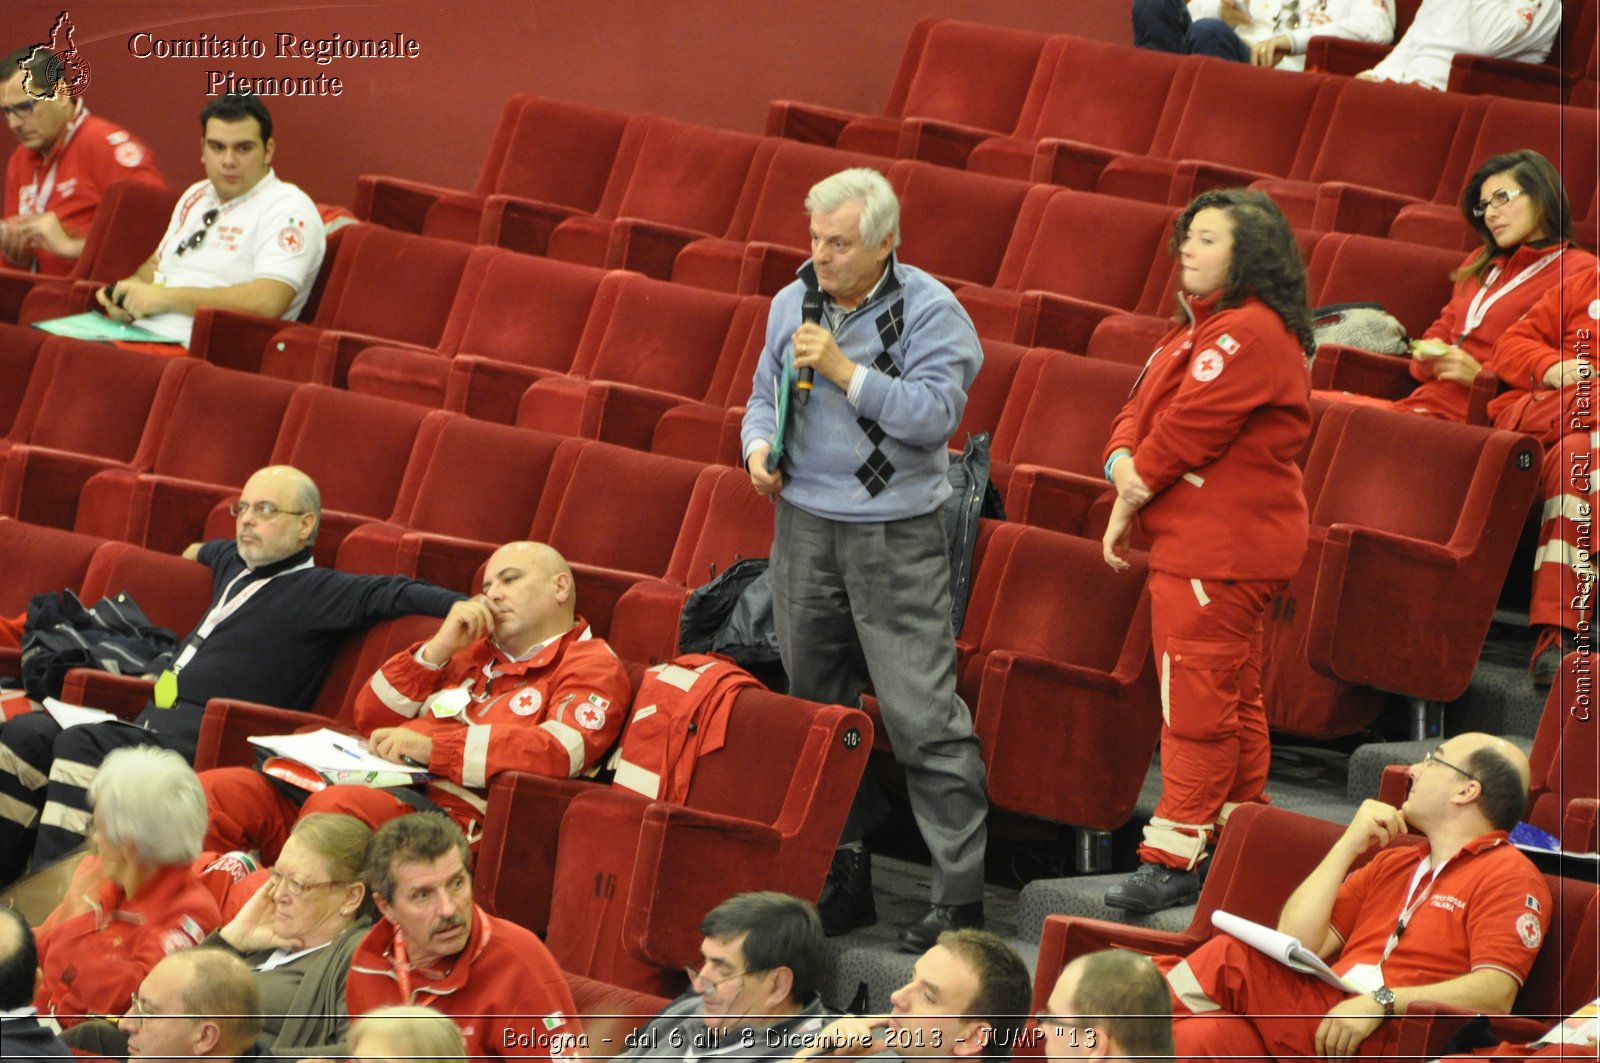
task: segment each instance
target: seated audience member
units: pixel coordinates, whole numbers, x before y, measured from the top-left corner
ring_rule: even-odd
[[[1038,1024],[1044,1038],[1046,1057],[1052,1060],[1084,1057],[1151,1060],[1170,1059],[1174,1056],[1171,998],[1159,968],[1147,957],[1120,949],[1107,949],[1077,957],[1061,972],[1047,1001],[1048,1013],[1039,1015]]]
[[[272,119],[265,105],[254,95],[229,94],[212,99],[201,112],[203,163],[207,178],[189,187],[179,198],[167,230],[154,252],[137,272],[95,293],[106,315],[188,345],[195,312],[205,306],[294,321],[310,294],[325,252],[325,232],[316,204],[298,187],[279,180],[271,166],[275,147]]]
[[[1386,44],[1394,39],[1395,12],[1392,0],[1310,0],[1297,4],[1269,0],[1141,0],[1134,0],[1132,7],[1134,42],[1138,47],[1177,53],[1206,55],[1288,70],[1303,70],[1308,42],[1313,36],[1328,36]]]
[[[169,750],[143,746],[120,749],[108,756],[88,790],[93,810],[93,853],[82,860],[63,900],[38,929],[40,983],[34,1000],[42,1014],[51,1015],[64,1029],[91,1017],[121,1014],[140,981],[166,955],[198,944],[221,922],[216,899],[189,869],[198,854],[206,820],[205,800],[196,775],[182,757]]]
[[[57,1038],[54,1032],[40,1021],[33,1003],[38,956],[33,932],[22,915],[13,908],[3,907],[0,911],[0,1041],[4,1046],[4,1058],[26,1061],[72,1059],[71,1050]]]
[[[1236,1055],[1340,1059],[1392,1055],[1397,1049],[1397,1024],[1384,1022],[1421,1000],[1492,1014],[1507,1013],[1543,942],[1552,900],[1543,876],[1507,839],[1527,803],[1528,759],[1513,745],[1491,735],[1470,733],[1451,738],[1410,768],[1411,791],[1400,809],[1368,799],[1330,852],[1284,904],[1277,930],[1299,939],[1360,992],[1351,994],[1288,967],[1228,935],[1218,935],[1167,971],[1174,1006],[1176,1047],[1180,1058],[1223,1058]],[[1427,844],[1390,847],[1352,874],[1351,865],[1371,848],[1383,846],[1408,828],[1421,832]]]
[[[0,254],[7,265],[57,277],[69,273],[82,253],[94,215],[109,183],[126,179],[160,187],[165,183],[149,149],[125,129],[90,112],[82,95],[73,95],[62,60],[51,50],[26,46],[0,58],[0,108],[19,143],[7,165],[0,207]]]
[[[185,1063],[201,1057],[225,1060],[254,1060],[267,1056],[257,1040],[262,1028],[262,1005],[256,981],[243,961],[228,952],[211,948],[197,948],[165,957],[144,978],[118,1025],[128,1038],[129,1058],[157,1063]]]
[[[1532,308],[1546,292],[1563,287],[1565,278],[1594,269],[1596,257],[1572,243],[1572,209],[1556,168],[1542,154],[1526,150],[1491,157],[1474,173],[1463,194],[1461,212],[1483,242],[1453,275],[1456,292],[1422,338],[1432,343],[1415,353],[1409,368],[1420,384],[1410,395],[1391,404],[1394,408],[1464,423],[1472,384],[1486,368],[1505,379],[1525,377],[1527,366],[1519,362],[1503,367],[1498,362],[1497,340]],[[1549,685],[1565,647],[1570,649],[1571,616],[1556,617],[1542,608],[1530,622],[1544,628],[1535,647],[1531,666],[1536,684]],[[1536,568],[1550,561],[1561,571],[1562,558],[1537,557]],[[1324,392],[1324,396],[1337,400],[1360,397]]]
[[[375,1009],[351,1023],[349,1058],[353,1061],[371,1060],[375,1063],[403,1060],[413,1063],[458,1063],[465,1060],[465,1046],[460,1029],[450,1018],[431,1008],[423,1006],[394,1005]]]
[[[670,1004],[634,1035],[633,1046],[616,1058],[636,1060],[677,1060],[707,1056],[722,1060],[774,1060],[791,1058],[814,1040],[829,1019],[818,994],[825,967],[825,942],[820,919],[813,904],[789,895],[771,891],[737,894],[710,911],[702,922],[701,964],[687,971],[692,989]]]
[[[461,1028],[469,1055],[541,1059],[572,1055],[582,1032],[570,989],[553,957],[534,933],[514,923],[488,915],[473,903],[467,839],[457,826],[440,813],[415,813],[388,821],[376,833],[369,848],[364,879],[383,918],[358,944],[347,980],[346,1001],[349,1015],[362,1015],[378,1007],[393,1004],[425,1004],[451,1017]]]
[[[401,576],[360,576],[314,566],[312,551],[320,518],[320,495],[312,479],[290,466],[270,466],[251,475],[234,506],[237,538],[190,545],[183,554],[212,568],[214,591],[210,611],[180,645],[134,728],[118,721],[62,729],[47,712],[28,713],[0,725],[0,886],[21,875],[33,850],[36,868],[59,859],[82,842],[90,823],[84,789],[109,750],[129,745],[158,745],[173,749],[192,762],[205,704],[213,697],[232,697],[295,709],[310,709],[342,638],[382,620],[417,613],[443,617],[461,595]]]
[[[1415,84],[1438,91],[1447,89],[1453,58],[1457,53],[1533,63],[1544,62],[1560,29],[1562,17],[1561,0],[1422,0],[1409,28],[1389,54],[1372,69],[1357,76],[1368,79]]]
[[[1543,507],[1538,551],[1535,555],[1529,622],[1539,635],[1532,668],[1535,683],[1546,687],[1553,681],[1563,657],[1577,648],[1576,634],[1589,621],[1595,571],[1587,544],[1589,538],[1591,477],[1595,457],[1593,405],[1595,382],[1594,343],[1600,324],[1600,263],[1568,272],[1564,283],[1549,289],[1522,320],[1502,333],[1491,360],[1506,390],[1490,402],[1489,411],[1496,427],[1533,434],[1545,448],[1541,477]]]
[[[796,1054],[796,1058],[824,1057],[847,1058],[879,1054],[912,1058],[982,1057],[997,1061],[1009,1060],[1018,1044],[1031,1005],[1031,979],[1024,960],[995,934],[971,928],[941,933],[937,943],[915,962],[911,981],[890,995],[891,1012],[874,1016],[847,1016],[833,1022]]]
[[[480,596],[456,602],[433,637],[391,657],[355,699],[356,725],[368,734],[371,751],[388,759],[426,764],[432,777],[425,799],[449,814],[474,843],[481,832],[488,783],[498,774],[513,770],[561,778],[592,774],[620,733],[632,694],[627,672],[613,651],[575,614],[576,593],[570,568],[559,553],[543,543],[515,542],[502,547],[488,560]],[[217,851],[258,849],[267,855],[276,851],[300,810],[270,778],[252,769],[226,768],[201,775],[214,814],[208,840]],[[373,826],[415,810],[419,795],[357,785],[340,785],[318,792],[303,803],[305,813],[335,811],[356,815]]]

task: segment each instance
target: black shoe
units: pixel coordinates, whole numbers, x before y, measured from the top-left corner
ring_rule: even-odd
[[[1196,902],[1200,889],[1199,873],[1143,862],[1133,875],[1108,890],[1102,900],[1108,907],[1145,914]]]
[[[826,937],[838,936],[857,928],[872,925],[877,921],[871,876],[871,854],[864,849],[841,848],[836,851],[817,907]]]
[[[957,905],[931,905],[926,913],[901,931],[898,940],[899,951],[920,954],[935,945],[939,936],[945,931],[968,928],[982,929],[985,923],[982,899],[965,904]]]
[[[1572,634],[1559,627],[1546,627],[1536,643],[1529,669],[1533,685],[1542,690],[1551,686],[1559,672],[1562,660],[1577,649],[1576,640]]]

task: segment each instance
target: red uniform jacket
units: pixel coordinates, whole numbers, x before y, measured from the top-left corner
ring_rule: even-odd
[[[474,906],[472,930],[463,951],[438,968],[415,968],[404,962],[404,942],[391,922],[381,921],[358,943],[346,984],[346,1008],[353,1017],[387,1004],[428,1005],[452,1017],[462,1029],[469,1060],[482,1056],[514,1056],[525,1059],[576,1059],[582,1030],[571,991],[557,963],[537,936],[519,925],[491,916]]]
[[[1193,319],[1169,332],[1149,361],[1127,404],[1114,421],[1105,457],[1121,447],[1131,450],[1136,471],[1154,495],[1137,514],[1142,530],[1151,538],[1151,567],[1191,579],[1289,579],[1299,568],[1308,539],[1308,514],[1300,470],[1295,461],[1310,432],[1309,377],[1303,349],[1275,312],[1253,297],[1234,309],[1215,310],[1218,296],[1183,300]]]
[[[436,778],[427,796],[443,809],[481,819],[483,792],[495,775],[510,769],[565,779],[592,772],[620,734],[628,709],[632,688],[625,669],[607,643],[592,636],[587,624],[579,618],[572,629],[524,661],[512,662],[485,637],[456,654],[440,669],[432,669],[416,660],[419,644],[390,658],[359,693],[355,703],[355,722],[365,733],[384,726],[403,726],[432,738],[429,772]],[[471,694],[464,709],[453,715],[441,715],[433,709],[439,693],[464,688]]]
[[[1504,377],[1495,361],[1495,343],[1504,331],[1517,322],[1546,291],[1560,284],[1564,274],[1593,265],[1596,259],[1586,251],[1563,244],[1552,244],[1541,248],[1519,245],[1508,258],[1498,262],[1498,271],[1491,270],[1487,287],[1472,277],[1456,283],[1453,297],[1423,336],[1457,345],[1484,366]],[[1410,372],[1422,384],[1396,405],[1459,422],[1466,421],[1469,390],[1458,383],[1436,380],[1414,359]],[[1555,252],[1562,252],[1531,275],[1524,272]],[[1482,293],[1478,308],[1483,317],[1475,326],[1472,321],[1473,302]]]
[[[65,145],[48,158],[19,145],[11,155],[5,176],[3,217],[54,211],[65,232],[76,238],[87,234],[107,185],[118,180],[134,180],[160,187],[165,181],[149,149],[120,126],[84,111],[82,120]],[[70,273],[76,261],[36,249],[37,270],[42,274],[60,276]],[[41,207],[36,200],[49,192]],[[54,162],[53,182],[49,175]]]
[[[221,924],[216,898],[185,866],[166,868],[145,884],[136,897],[127,898],[119,886],[107,881],[91,899],[89,910],[61,920],[54,912],[36,932],[42,981],[34,1000],[42,1015],[53,1013],[63,1027],[73,1025],[86,1016],[122,1015],[132,995],[155,964],[171,952],[198,944]]]
[[[1551,289],[1526,314],[1521,321],[1506,330],[1494,348],[1494,368],[1508,389],[1490,401],[1489,411],[1496,426],[1535,432],[1547,446],[1567,432],[1592,430],[1597,382],[1555,390],[1544,385],[1543,378],[1550,368],[1564,360],[1585,359],[1594,365],[1596,332],[1600,327],[1600,266],[1570,270],[1560,285]]]

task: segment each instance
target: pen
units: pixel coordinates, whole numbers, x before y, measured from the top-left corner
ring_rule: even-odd
[[[330,740],[330,745],[336,750],[357,759],[365,759],[365,753],[358,749],[352,749],[338,742]]]

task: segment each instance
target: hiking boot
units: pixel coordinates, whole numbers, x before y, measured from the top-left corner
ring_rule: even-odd
[[[834,854],[818,907],[825,936],[837,936],[858,928],[872,925],[877,921],[871,877],[871,854],[863,848],[838,848]]]
[[[933,946],[944,931],[967,928],[982,929],[985,923],[982,899],[962,905],[931,905],[924,915],[901,931],[898,940],[899,951],[920,954]]]
[[[1144,914],[1148,914],[1179,906],[1196,903],[1200,889],[1199,873],[1151,863],[1143,863],[1128,879],[1110,888],[1104,896],[1103,903],[1109,907]]]
[[[1574,636],[1562,628],[1551,626],[1543,629],[1537,641],[1530,661],[1529,670],[1533,685],[1537,688],[1544,689],[1551,686],[1559,672],[1562,660],[1577,648]]]

